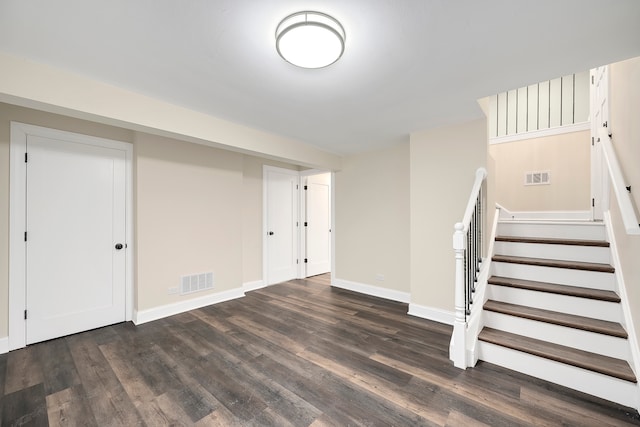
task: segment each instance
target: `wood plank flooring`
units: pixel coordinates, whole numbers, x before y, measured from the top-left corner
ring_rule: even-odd
[[[303,280],[295,280],[248,293],[246,297],[138,326],[123,323],[38,344],[0,356],[0,426],[34,425],[131,426],[193,425],[198,426],[516,426],[540,425],[611,426],[640,425],[638,412],[484,362],[465,371],[454,368],[447,358],[451,327],[406,315],[406,305],[330,287],[327,275]]]

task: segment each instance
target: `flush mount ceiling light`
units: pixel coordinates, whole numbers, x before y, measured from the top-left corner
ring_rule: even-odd
[[[281,57],[291,64],[304,68],[321,68],[333,64],[343,55],[345,44],[345,31],[341,24],[334,18],[324,13],[311,11],[302,11],[290,15],[283,19],[276,29],[276,48]]]

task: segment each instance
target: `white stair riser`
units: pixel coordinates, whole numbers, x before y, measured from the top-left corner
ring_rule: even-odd
[[[637,385],[633,383],[543,358],[484,342],[478,341],[478,348],[480,359],[513,370],[577,390],[632,408],[637,406]]]
[[[495,285],[488,285],[487,292],[488,298],[493,300],[542,309],[614,322],[623,322],[620,304],[617,303],[543,292],[508,287]]]
[[[606,235],[604,225],[599,223],[591,223],[587,222],[577,223],[555,223],[551,222],[547,223],[517,222],[500,222],[498,225],[497,236],[537,237],[575,239],[598,240],[606,240]]]
[[[498,276],[567,285],[584,287],[594,289],[598,289],[615,291],[615,286],[614,275],[609,273],[568,269],[499,262],[492,262],[492,275]]]
[[[594,353],[625,360],[631,360],[629,344],[626,339],[561,326],[489,311],[485,311],[484,323],[487,327],[545,341]]]
[[[498,255],[504,255],[524,257],[586,262],[610,264],[610,249],[606,247],[580,246],[568,245],[542,244],[508,242],[496,241],[494,244],[494,252]]]

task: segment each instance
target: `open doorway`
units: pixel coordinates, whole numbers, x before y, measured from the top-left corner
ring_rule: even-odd
[[[333,192],[332,190],[333,176],[331,172],[315,170],[298,171],[265,165],[263,169],[264,196],[263,227],[263,279],[266,286],[297,278],[305,278],[313,276],[326,275],[332,271],[333,238],[332,227]]]
[[[302,247],[304,256],[303,277],[315,276],[331,272],[332,243],[331,187],[331,173],[327,172],[302,176],[303,189],[302,208],[304,226],[302,233]]]

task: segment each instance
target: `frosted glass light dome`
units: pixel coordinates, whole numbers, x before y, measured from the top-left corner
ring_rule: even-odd
[[[303,11],[288,16],[281,21],[276,30],[276,48],[281,57],[291,64],[304,68],[321,68],[333,64],[342,56],[345,46],[345,31],[341,24],[334,18],[321,12]]]

